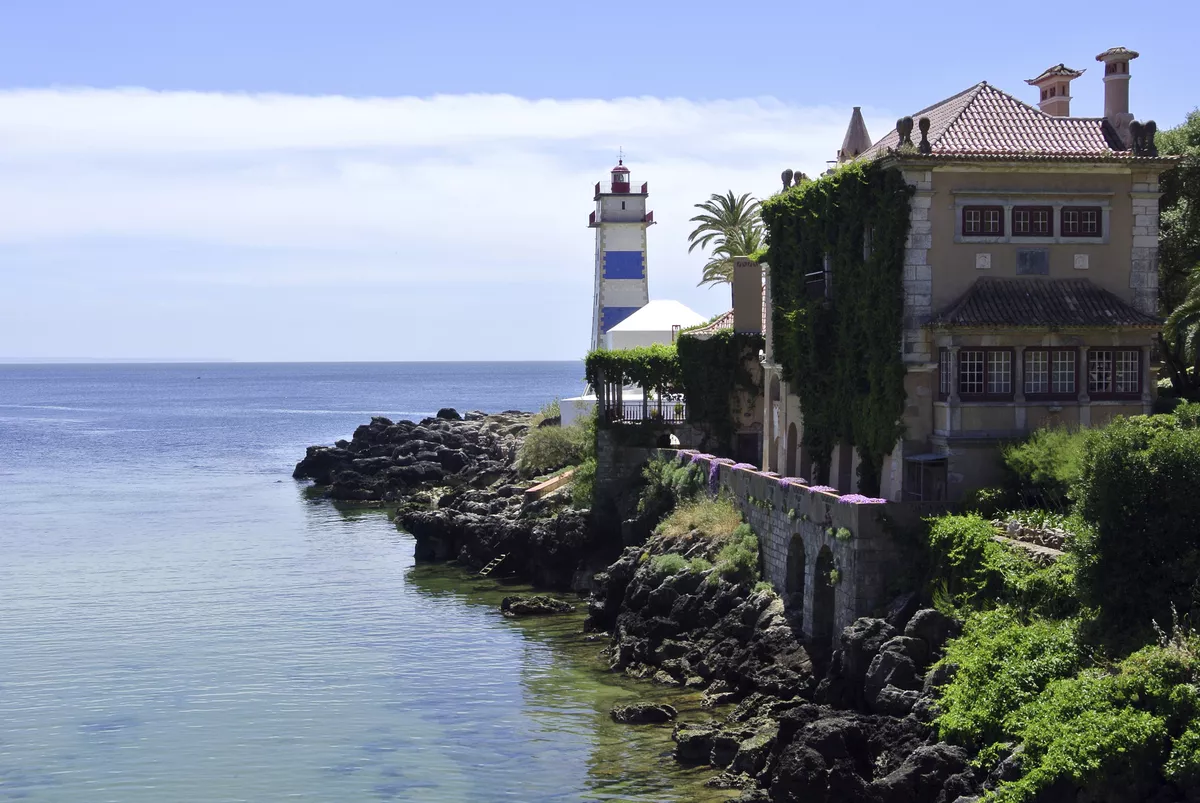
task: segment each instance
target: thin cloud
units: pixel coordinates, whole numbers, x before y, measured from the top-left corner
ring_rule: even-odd
[[[540,284],[579,288],[583,310],[589,310],[594,238],[586,226],[594,182],[603,179],[623,147],[636,182],[649,181],[655,220],[648,257],[652,294],[703,307],[728,303],[694,287],[703,258],[685,249],[693,203],[729,189],[763,197],[775,191],[784,167],[819,174],[840,144],[850,109],[802,108],[766,98],[706,102],[655,98],[533,100],[504,95],[366,98],[80,89],[0,91],[0,276],[20,271],[22,289],[36,294],[40,283],[101,284],[114,273],[143,285],[142,295],[203,284],[266,293],[273,287],[316,291],[358,285],[399,288],[420,283],[431,303],[441,282],[448,307],[475,292],[504,303],[506,281],[515,297]],[[70,299],[51,311],[69,331]],[[872,132],[883,134],[887,115],[867,115]],[[112,310],[116,321],[147,300],[130,294],[130,311]],[[499,321],[519,335],[526,323]]]

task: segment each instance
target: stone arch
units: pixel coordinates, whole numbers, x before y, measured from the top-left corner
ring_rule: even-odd
[[[789,424],[787,439],[786,465],[785,476],[803,476],[798,471],[797,465],[798,437],[797,425],[793,422]]]
[[[788,548],[787,559],[787,570],[785,588],[785,603],[789,609],[798,612],[802,612],[804,607],[804,595],[806,583],[806,555],[803,537],[798,532],[791,536]]]
[[[812,584],[811,636],[814,642],[824,647],[831,645],[834,633],[835,611],[835,586],[831,581],[831,574],[835,567],[833,555],[828,545],[821,547],[814,565]]]

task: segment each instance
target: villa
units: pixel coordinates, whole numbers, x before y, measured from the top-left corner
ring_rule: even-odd
[[[1096,56],[1103,68],[1104,116],[1071,117],[1072,83],[1085,72],[1058,64],[1026,82],[1037,90],[1037,108],[983,81],[900,120],[895,129],[873,144],[857,107],[837,160],[876,159],[900,171],[913,190],[904,260],[903,338],[896,345],[904,361],[904,435],[882,465],[880,495],[895,501],[950,501],[998,479],[1000,446],[1039,427],[1103,425],[1115,415],[1149,413],[1154,399],[1154,347],[1160,324],[1157,307],[1158,175],[1173,164],[1154,150],[1154,122],[1137,123],[1129,107],[1130,64],[1139,54],[1115,47]],[[804,443],[804,412],[777,362],[768,320],[764,361],[763,466],[785,474],[808,477],[813,462]],[[845,442],[834,449],[829,483],[843,492],[857,491],[858,454]]]

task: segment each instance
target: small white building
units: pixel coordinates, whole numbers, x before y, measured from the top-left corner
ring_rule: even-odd
[[[605,347],[610,350],[619,350],[659,344],[671,345],[681,330],[707,323],[708,319],[678,301],[670,300],[656,300],[648,303],[611,328],[604,336]],[[590,388],[584,396],[561,399],[560,404],[562,426],[567,426],[593,414],[598,400]],[[642,389],[631,385],[623,390],[622,396],[633,408],[641,405]]]
[[[659,343],[668,345],[674,342],[675,337],[680,330],[707,323],[707,319],[678,301],[670,300],[656,300],[650,302],[610,329],[606,335],[606,347],[610,350],[627,349]]]

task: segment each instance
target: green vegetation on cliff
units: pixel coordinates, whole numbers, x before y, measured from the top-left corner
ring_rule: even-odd
[[[1200,618],[1200,442],[1195,405],[1181,405],[1176,414],[1119,418],[1101,430],[1040,432],[1005,455],[1023,498],[1073,505],[1072,517],[1045,517],[1071,530],[1064,556],[1051,566],[1038,566],[1025,555],[995,540],[993,524],[978,515],[944,516],[932,522],[929,539],[930,584],[936,598],[965,619],[963,635],[949,644],[940,665],[948,680],[941,688],[937,724],[941,737],[978,751],[978,763],[988,771],[1009,754],[1004,781],[985,799],[999,803],[1031,803],[1064,790],[1076,790],[1086,798],[1129,802],[1196,790],[1200,774],[1200,639],[1190,625]]]

